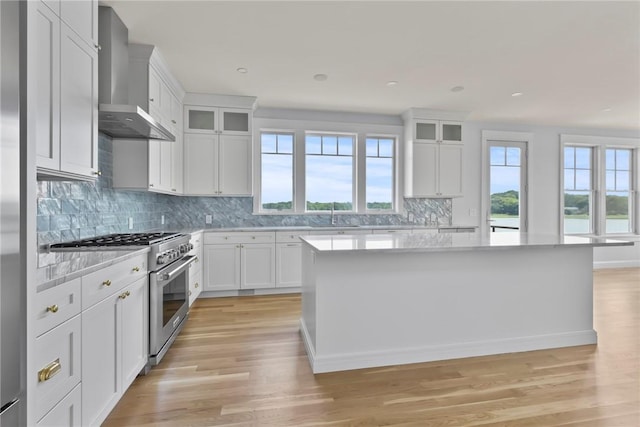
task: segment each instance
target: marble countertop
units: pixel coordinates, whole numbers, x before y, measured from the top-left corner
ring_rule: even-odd
[[[490,233],[487,237],[476,233],[423,233],[419,234],[381,234],[359,235],[318,235],[302,236],[301,240],[318,252],[346,252],[350,251],[365,252],[387,252],[391,253],[406,252],[432,252],[478,250],[513,249],[531,247],[547,248],[565,246],[579,247],[630,246],[634,244],[630,241],[574,236],[566,236],[550,234],[510,233]]]
[[[38,254],[41,262],[45,263],[43,267],[37,269],[37,275],[38,282],[37,291],[38,292],[54,287],[66,282],[125,260],[149,252],[149,247],[144,248],[133,250],[123,250],[107,251],[103,250],[79,251],[42,252]]]
[[[438,227],[428,227],[417,225],[357,225],[353,226],[345,225],[340,225],[306,226],[302,225],[298,226],[263,226],[241,227],[219,228],[188,228],[171,230],[183,233],[191,233],[200,231],[209,232],[232,232],[283,231],[309,231],[320,230],[324,231],[329,230],[343,231],[350,230],[428,230],[449,229],[470,228],[477,229],[479,226],[471,225],[460,225],[455,224],[451,225],[442,225]]]

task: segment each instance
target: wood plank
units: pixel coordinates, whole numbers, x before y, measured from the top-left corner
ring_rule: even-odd
[[[640,269],[600,270],[594,273],[594,320],[599,340],[598,346],[585,346],[312,375],[299,333],[300,295],[235,297],[196,300],[187,325],[161,363],[145,377],[138,377],[106,421],[104,426],[335,426],[519,426],[523,427],[582,426],[640,426]]]

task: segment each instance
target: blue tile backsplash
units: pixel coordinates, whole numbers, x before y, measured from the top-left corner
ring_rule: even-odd
[[[184,197],[145,192],[112,189],[112,143],[109,137],[99,134],[99,169],[103,174],[94,182],[38,181],[37,228],[39,245],[90,237],[112,233],[191,228],[210,228],[264,226],[299,226],[328,224],[330,215],[253,215],[253,197]],[[437,219],[442,225],[451,221],[451,199],[418,199],[412,198],[403,200],[403,209],[401,214],[350,215],[346,214],[335,215],[338,225],[376,225],[425,224],[425,220]],[[213,224],[205,224],[205,214],[213,215]],[[133,230],[128,227],[128,218],[133,218]],[[161,224],[161,215],[165,215],[165,225]]]

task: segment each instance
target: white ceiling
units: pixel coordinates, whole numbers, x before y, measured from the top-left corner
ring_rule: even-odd
[[[187,92],[256,96],[260,107],[292,108],[398,114],[411,107],[468,111],[472,120],[640,130],[640,1],[536,2],[318,1],[135,1],[107,0],[100,3],[112,7],[128,27],[130,42],[156,45]],[[312,78],[318,72],[329,76],[323,83]],[[462,92],[451,92],[453,86],[465,86]],[[240,74],[235,69],[246,67],[249,73]],[[387,81],[398,81],[397,86],[387,87]],[[523,92],[521,97],[511,97],[512,92]]]

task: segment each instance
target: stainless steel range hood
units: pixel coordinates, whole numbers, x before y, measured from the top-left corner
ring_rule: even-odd
[[[158,139],[175,141],[175,136],[139,106],[130,104],[128,95],[129,75],[128,30],[111,7],[99,6],[99,41],[101,48],[99,52],[98,77],[99,87],[99,103],[98,126],[100,131],[114,138],[127,139]]]

